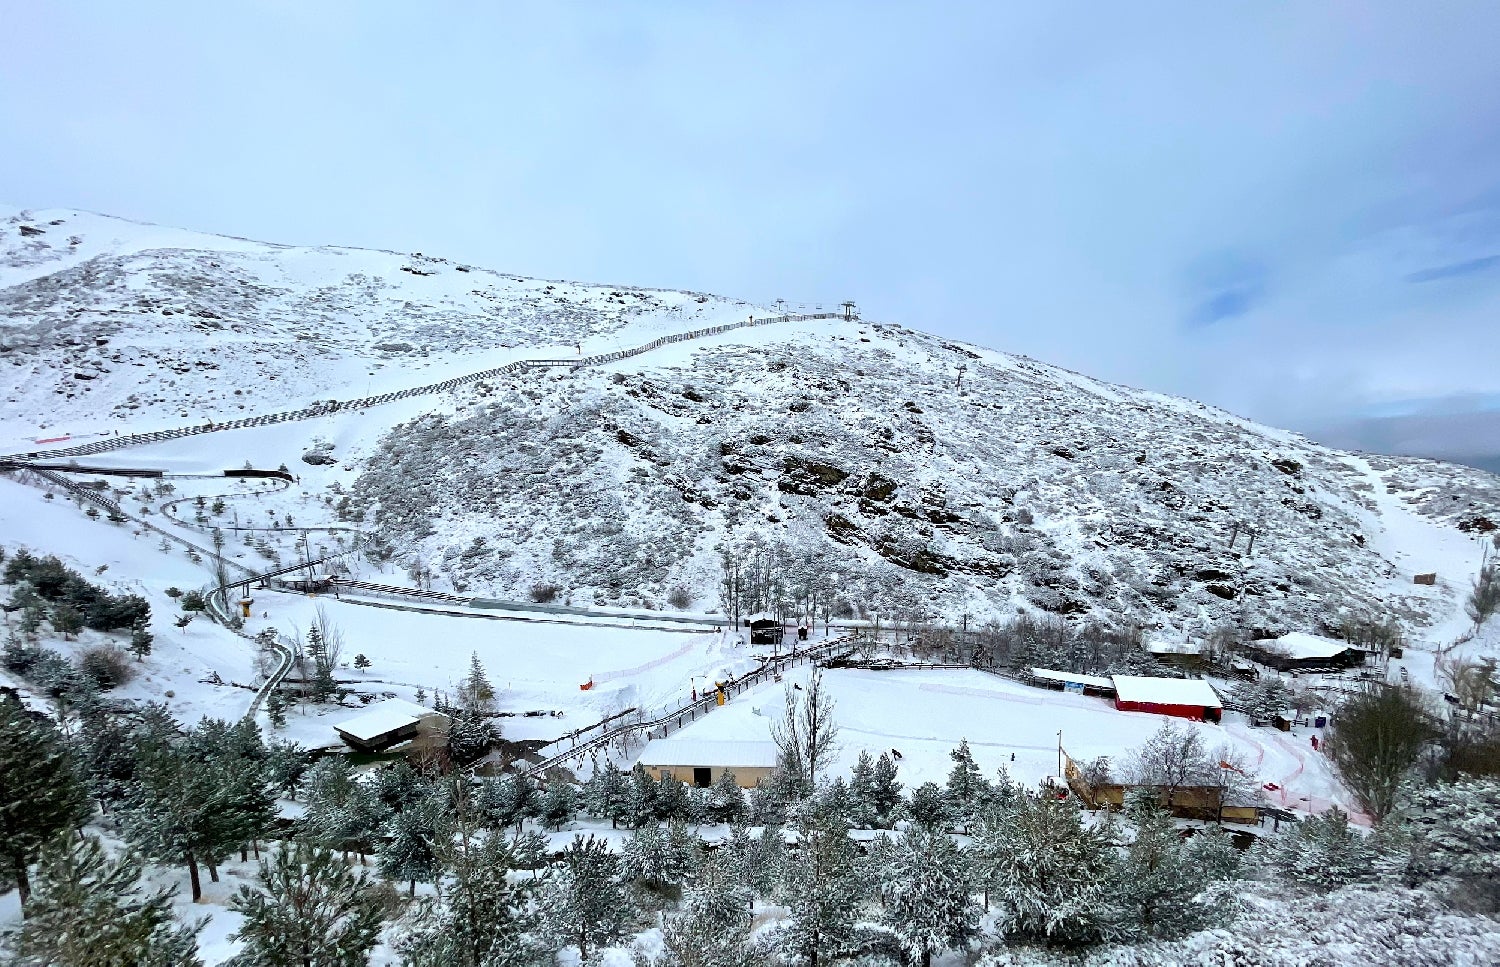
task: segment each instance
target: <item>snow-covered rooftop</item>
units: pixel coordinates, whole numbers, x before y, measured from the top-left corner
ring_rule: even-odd
[[[1147,643],[1147,651],[1153,654],[1172,654],[1197,655],[1202,653],[1202,646],[1196,643],[1164,641],[1159,640]]]
[[[425,717],[441,714],[423,706],[398,698],[393,698],[369,706],[367,710],[351,719],[334,725],[336,730],[358,740],[368,741],[409,725],[415,724]]]
[[[1104,677],[1033,667],[1029,670],[1033,676],[1042,679],[1067,683],[1080,683],[1087,686],[1099,688],[1112,688],[1113,684],[1110,679]]]
[[[1302,632],[1293,632],[1276,639],[1273,644],[1277,650],[1283,651],[1291,657],[1299,659],[1331,658],[1351,648],[1350,643]]]
[[[1221,708],[1222,704],[1217,694],[1209,683],[1200,679],[1181,679],[1111,675],[1119,701]]]
[[[765,741],[699,739],[667,737],[651,741],[642,752],[639,762],[653,766],[775,767],[777,760],[777,747],[773,742]]]
[[[769,621],[773,622],[776,620],[774,615],[769,612],[757,612],[757,613],[745,616],[744,620],[747,624],[764,621]]]

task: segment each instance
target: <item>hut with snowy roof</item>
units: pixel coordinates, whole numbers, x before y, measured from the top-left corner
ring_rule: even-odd
[[[743,788],[754,788],[761,779],[770,777],[777,763],[777,746],[770,741],[697,739],[682,737],[665,737],[652,740],[643,751],[639,761],[648,774],[657,779],[674,778],[693,786],[705,788],[718,781],[725,772],[732,772],[737,785]]]
[[[1293,632],[1276,639],[1257,641],[1245,648],[1246,653],[1257,662],[1280,671],[1328,671],[1355,668],[1365,664],[1367,652],[1347,642],[1302,632]]]
[[[399,698],[394,698],[370,705],[358,715],[334,725],[334,729],[346,743],[357,750],[369,752],[381,751],[420,737],[444,737],[450,720],[447,715]]]
[[[768,612],[761,612],[747,616],[744,620],[750,631],[750,644],[771,645],[780,644],[783,637],[783,630],[781,624],[774,615]]]
[[[1222,718],[1223,705],[1217,694],[1209,683],[1200,679],[1180,679],[1116,675],[1111,677],[1115,687],[1116,709],[1174,716],[1202,721],[1217,722]]]

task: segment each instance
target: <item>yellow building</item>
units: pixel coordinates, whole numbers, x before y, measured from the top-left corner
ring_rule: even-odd
[[[753,788],[761,779],[770,777],[777,763],[777,748],[772,741],[717,740],[666,737],[650,741],[638,760],[648,773],[658,779],[665,777],[675,778],[692,786],[709,787],[726,772],[732,772],[738,787]]]

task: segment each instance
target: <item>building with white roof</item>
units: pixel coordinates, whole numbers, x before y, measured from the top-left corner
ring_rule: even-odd
[[[732,772],[736,782],[741,788],[752,788],[763,778],[769,778],[777,763],[778,749],[772,741],[697,739],[682,737],[666,737],[652,740],[642,752],[639,761],[648,773],[657,779],[671,777],[699,787],[709,787],[726,772]]]
[[[1181,679],[1117,675],[1111,676],[1116,692],[1116,709],[1169,715],[1197,720],[1217,722],[1222,717],[1223,704],[1210,684],[1202,679]]]
[[[335,730],[347,744],[363,751],[379,751],[423,735],[444,735],[450,717],[425,707],[397,697],[373,704],[354,717],[334,725]]]

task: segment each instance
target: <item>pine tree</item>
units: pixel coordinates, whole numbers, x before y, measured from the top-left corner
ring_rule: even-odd
[[[875,814],[875,823],[878,828],[891,829],[900,816],[905,804],[901,793],[903,786],[898,780],[898,767],[888,753],[884,753],[876,760],[872,779],[871,800]]]
[[[298,842],[284,846],[274,857],[261,860],[258,885],[243,885],[230,901],[230,909],[243,915],[245,921],[231,938],[240,940],[243,948],[235,960],[236,967],[284,967],[295,963],[309,967],[364,967],[383,927],[383,903],[368,879],[341,863],[332,852]]]
[[[688,818],[690,811],[690,803],[686,787],[682,781],[664,775],[658,784],[654,801],[656,818],[661,820],[682,819]]]
[[[1138,938],[1171,937],[1183,935],[1206,924],[1208,909],[1194,901],[1208,880],[1208,872],[1188,863],[1186,848],[1168,812],[1160,807],[1154,794],[1148,791],[1145,795],[1127,799],[1126,813],[1135,826],[1134,838],[1126,847],[1117,869],[1112,899],[1121,911],[1122,930]]]
[[[1279,837],[1265,843],[1258,856],[1263,866],[1277,878],[1291,880],[1318,891],[1324,892],[1374,877],[1377,853],[1374,843],[1349,825],[1347,814],[1335,808],[1321,815],[1308,817],[1297,823]]]
[[[308,773],[306,798],[308,806],[304,824],[314,841],[328,848],[343,851],[345,855],[351,850],[357,853],[362,864],[369,852],[376,832],[384,821],[387,810],[370,789],[354,780],[347,761],[337,755],[318,761]]]
[[[273,741],[267,746],[264,771],[265,781],[278,793],[295,801],[298,788],[311,765],[307,757],[307,750],[294,741]]]
[[[558,943],[578,947],[581,962],[588,964],[592,951],[623,936],[630,911],[629,903],[618,882],[619,863],[603,840],[579,835],[563,850],[561,867],[545,889],[540,904],[548,934]]]
[[[598,818],[610,820],[613,828],[618,828],[619,821],[630,817],[629,786],[622,772],[607,763],[595,771],[585,791],[585,811]]]
[[[487,715],[467,705],[463,705],[448,710],[450,717],[447,746],[448,755],[454,765],[460,767],[469,765],[484,757],[501,739],[500,731]]]
[[[790,863],[790,856],[786,844],[783,828],[777,824],[763,826],[760,837],[755,840],[749,868],[749,885],[757,896],[769,900],[782,896],[787,880],[786,874]]]
[[[367,656],[362,653],[357,653],[354,659],[354,667],[362,671],[371,667],[372,662]]]
[[[194,902],[202,897],[198,862],[207,864],[211,878],[217,881],[217,863],[236,848],[242,849],[263,835],[274,815],[274,804],[263,779],[264,755],[252,723],[244,722],[232,727],[214,720],[206,720],[186,737],[174,737],[163,729],[152,730],[138,745],[136,772],[137,781],[120,813],[127,838],[148,856],[166,862],[181,862],[188,867]]]
[[[722,862],[710,860],[703,867],[698,882],[684,893],[681,915],[666,920],[663,930],[663,967],[744,967],[748,958],[750,891],[727,872]]]
[[[476,652],[471,654],[471,665],[469,674],[460,684],[457,692],[460,705],[481,715],[486,715],[494,710],[496,694],[478,657]]]
[[[657,804],[657,784],[649,775],[641,764],[637,763],[631,771],[628,805],[628,822],[634,829],[656,821],[658,815]]]
[[[187,967],[198,964],[196,937],[204,922],[183,926],[174,919],[169,889],[150,891],[141,884],[142,863],[130,854],[110,859],[96,836],[80,840],[65,832],[45,846],[38,865],[37,886],[26,908],[26,919],[14,940],[17,967]]]
[[[414,896],[417,882],[433,882],[441,875],[437,842],[437,826],[431,809],[418,806],[395,813],[388,821],[385,829],[386,837],[380,844],[376,852],[377,864],[380,874],[389,880],[409,882],[409,894]]]
[[[990,789],[974,759],[966,739],[962,739],[960,746],[949,753],[955,763],[948,778],[946,791],[950,815],[961,824],[965,833],[969,831],[975,817],[985,810]]]
[[[84,626],[84,618],[82,613],[72,605],[61,603],[54,606],[52,610],[51,622],[55,630],[62,634],[67,639],[71,639],[79,633]]]
[[[14,697],[0,693],[0,857],[5,861],[7,878],[16,882],[24,909],[30,893],[28,869],[44,845],[58,833],[80,826],[90,814],[89,792],[76,756],[50,721],[32,716]]]
[[[551,783],[541,798],[539,805],[539,817],[544,825],[553,830],[559,830],[574,818],[576,810],[576,794],[572,785],[561,781]]]
[[[1450,886],[1465,906],[1492,913],[1500,909],[1500,779],[1476,778],[1420,789],[1406,822],[1411,844],[1406,874],[1411,883],[1435,882]]]
[[[914,825],[893,844],[881,874],[880,896],[885,908],[885,921],[896,933],[908,955],[920,959],[922,967],[929,967],[933,952],[943,949],[961,949],[977,931],[979,910],[971,895],[964,857],[948,834],[931,832]]]
[[[783,954],[793,963],[817,967],[821,957],[839,955],[848,949],[854,936],[855,924],[864,896],[855,850],[844,827],[804,824],[799,830],[801,846],[789,864],[786,879],[786,899],[791,912],[790,920],[777,936]]]
[[[1108,936],[1116,916],[1110,903],[1109,888],[1113,863],[1112,844],[1106,831],[1083,825],[1076,802],[1028,792],[1022,795],[1004,823],[981,830],[985,863],[980,871],[990,892],[1006,912],[1004,932],[1017,938],[1067,944],[1091,943]]]
[[[265,704],[268,721],[272,728],[277,729],[285,728],[286,722],[286,702],[279,688],[273,688],[267,696]]]
[[[138,661],[142,660],[151,653],[154,640],[144,621],[137,621],[133,627],[129,647],[129,651],[136,656]]]
[[[749,810],[744,795],[738,784],[732,771],[724,770],[709,791],[705,809],[709,822],[733,824],[744,821]]]
[[[945,790],[934,783],[928,782],[914,789],[907,809],[912,821],[934,831],[945,831],[951,824],[952,817],[950,801]]]
[[[649,892],[669,901],[678,900],[682,885],[693,873],[702,860],[700,842],[681,821],[673,821],[665,827],[649,824],[639,829],[625,845],[621,860],[622,875]]]
[[[530,906],[531,884],[514,880],[508,874],[521,867],[514,849],[497,835],[479,836],[481,815],[465,784],[455,784],[450,791],[446,831],[439,837],[439,860],[450,872],[448,889],[442,903],[425,903],[414,917],[412,929],[396,944],[406,967],[514,967],[534,961],[536,953],[531,937],[536,925]]]
[[[878,807],[876,803],[876,789],[874,761],[867,750],[861,750],[857,761],[852,771],[849,786],[849,794],[851,805],[850,821],[855,828],[868,829],[879,828]]]

